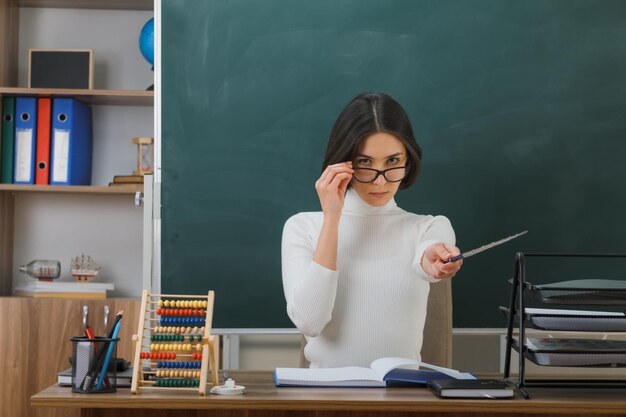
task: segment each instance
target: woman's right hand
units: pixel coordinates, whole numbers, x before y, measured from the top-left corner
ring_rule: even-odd
[[[315,186],[321,205],[325,217],[330,216],[337,219],[341,216],[347,187],[351,180],[354,172],[351,161],[330,165],[325,169],[320,178],[316,181]]]

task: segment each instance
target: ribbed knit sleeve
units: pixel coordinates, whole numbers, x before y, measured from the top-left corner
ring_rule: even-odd
[[[430,246],[437,243],[444,243],[452,245],[455,245],[456,241],[455,234],[450,221],[444,216],[436,216],[426,223],[421,236],[420,242],[417,246],[413,263],[413,267],[421,277],[429,282],[439,282],[440,280],[429,275],[422,269],[421,260],[426,249]]]
[[[284,225],[282,240],[282,271],[283,285],[287,306],[287,314],[302,334],[313,337],[318,336],[331,319],[337,291],[338,272],[326,268],[313,261],[313,257],[315,250],[314,243],[318,238],[313,236],[314,230],[309,224],[310,220],[301,215],[292,216]]]

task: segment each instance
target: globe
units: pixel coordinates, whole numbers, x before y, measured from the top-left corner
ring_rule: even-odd
[[[151,18],[143,27],[140,34],[139,40],[139,44],[141,52],[144,58],[152,65],[154,65],[154,18]]]

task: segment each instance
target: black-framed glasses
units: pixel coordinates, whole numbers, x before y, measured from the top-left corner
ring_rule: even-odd
[[[402,167],[396,167],[387,169],[382,171],[370,168],[354,168],[353,178],[359,182],[364,183],[372,183],[382,174],[387,182],[400,182],[405,178],[406,174],[406,166]]]

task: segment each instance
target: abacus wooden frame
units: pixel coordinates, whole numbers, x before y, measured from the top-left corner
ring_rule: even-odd
[[[147,290],[143,290],[137,334],[133,335],[134,347],[134,365],[131,386],[131,393],[136,394],[141,390],[193,390],[196,388],[188,387],[159,387],[147,385],[143,373],[140,357],[143,339],[147,329],[150,335],[152,332],[151,328],[146,329],[146,314],[149,302],[154,304],[154,301],[149,301],[150,297],[159,298],[165,297],[169,298],[190,299],[207,299],[206,315],[205,322],[205,329],[203,337],[201,341],[202,347],[201,375],[198,390],[199,395],[206,395],[206,390],[209,365],[211,372],[211,386],[216,386],[218,382],[219,335],[211,335],[214,298],[214,291],[210,291],[205,295],[150,294]]]

